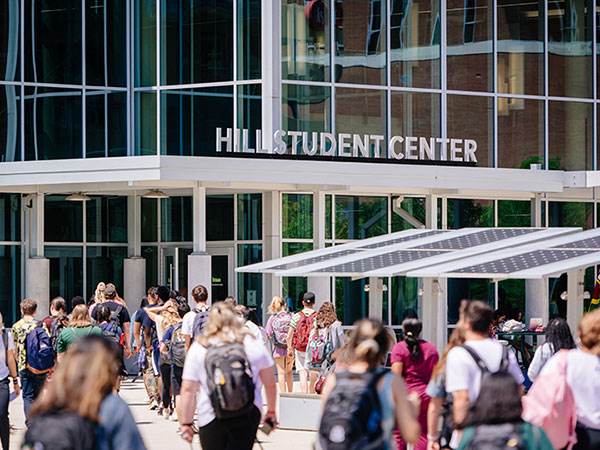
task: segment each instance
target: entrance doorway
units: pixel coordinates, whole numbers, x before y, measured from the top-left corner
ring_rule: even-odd
[[[192,253],[192,247],[163,247],[161,251],[162,252],[161,263],[162,267],[160,272],[161,274],[161,284],[168,286],[171,290],[175,290],[181,293],[181,295],[187,298],[188,294],[188,255]]]
[[[211,277],[211,302],[223,301],[227,296],[235,296],[234,261],[234,251],[233,247],[209,247],[207,249],[207,253],[211,255],[211,266],[212,270]]]

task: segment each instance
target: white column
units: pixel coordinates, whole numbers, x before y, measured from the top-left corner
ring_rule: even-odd
[[[195,305],[191,297],[191,293],[194,287],[201,284],[207,288],[209,295],[209,303],[211,300],[211,287],[212,277],[211,256],[206,253],[206,189],[198,185],[193,188],[193,252],[188,257],[188,301],[191,306]]]
[[[146,259],[139,257],[131,257],[124,260],[123,264],[124,294],[126,301],[137,306],[146,293]]]
[[[529,320],[533,317],[538,318],[542,318],[543,323],[547,324],[549,317],[549,300],[548,281],[545,277],[544,279],[534,279],[526,280],[526,293],[525,316],[525,322],[528,326]]]
[[[26,263],[26,297],[37,302],[38,306],[36,317],[41,318],[49,316],[49,298],[50,294],[49,277],[49,259],[44,257],[44,194],[38,194],[32,198],[32,206],[29,211],[29,232],[30,252],[29,257]]]
[[[382,319],[383,288],[383,279],[378,277],[369,277],[369,310],[368,317],[373,318]]]
[[[423,332],[421,337],[436,346],[439,352],[442,352],[446,345],[447,341],[447,279],[443,278],[438,279],[434,278],[423,278],[422,312]]]
[[[542,207],[541,194],[536,192],[531,200],[531,227],[542,227]]]
[[[194,253],[206,253],[206,188],[202,187],[198,184],[193,189],[193,249]]]
[[[279,258],[281,254],[281,233],[280,204],[279,205],[280,193],[277,191],[270,191],[263,194],[263,230],[264,236],[263,261]],[[282,290],[281,278],[269,273],[263,273],[263,296],[262,303],[263,323],[266,323],[268,306],[274,296],[281,296]]]
[[[318,192],[313,192],[313,249],[325,248],[325,193],[316,191]],[[307,284],[307,289],[315,294],[316,300],[316,309],[326,301],[331,301],[331,277],[308,277]]]
[[[263,83],[262,88],[262,128],[263,148],[273,152],[273,133],[281,127],[281,94],[280,90],[281,82],[281,0],[264,0],[261,12],[262,25],[261,32],[261,55]]]
[[[128,224],[128,257],[141,257],[141,197],[135,195],[127,196]]]
[[[426,221],[426,229],[437,229],[438,222],[438,218],[437,197],[431,194],[425,196]]]
[[[583,316],[584,302],[583,298],[584,292],[584,269],[577,269],[567,273],[568,278],[567,281],[567,291],[568,295],[567,302],[567,321],[575,338],[576,332],[579,322]]]

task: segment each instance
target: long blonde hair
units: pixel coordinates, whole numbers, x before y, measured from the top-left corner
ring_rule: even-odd
[[[276,314],[280,312],[285,310],[287,305],[283,298],[276,296],[274,296],[270,305],[268,308],[268,314]]]
[[[106,288],[106,286],[104,282],[99,282],[97,285],[94,295],[94,299],[96,303],[100,303],[104,302],[104,292]]]
[[[77,305],[72,312],[71,320],[69,321],[68,326],[73,327],[87,327],[92,325],[92,323],[89,315],[88,308],[84,305]]]
[[[244,329],[244,319],[237,314],[232,307],[223,302],[219,302],[212,305],[210,311],[209,318],[203,333],[196,339],[200,344],[206,347],[210,346],[213,340],[229,343],[237,342],[241,343],[246,335],[251,333]]]
[[[165,330],[179,322],[181,320],[179,314],[178,307],[177,303],[173,300],[168,300],[165,305],[168,308],[161,313],[162,321],[162,328]]]

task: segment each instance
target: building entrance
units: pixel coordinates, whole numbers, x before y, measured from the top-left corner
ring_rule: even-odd
[[[162,249],[161,263],[162,267],[161,273],[162,279],[161,283],[170,287],[170,289],[180,292],[186,299],[188,295],[188,255],[192,253],[192,247],[168,247]]]
[[[211,278],[211,302],[224,300],[228,296],[235,296],[234,259],[234,251],[233,247],[222,246],[220,247],[209,247],[207,249],[207,253],[211,255],[211,265],[212,269]]]

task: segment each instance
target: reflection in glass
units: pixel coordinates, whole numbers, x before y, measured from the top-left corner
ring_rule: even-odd
[[[12,194],[4,193],[0,195],[0,241],[21,241],[21,199],[20,194]]]
[[[544,164],[544,102],[538,100],[498,97],[498,167],[529,169],[531,164]]]
[[[498,281],[498,307],[509,310],[515,308],[521,311],[525,311],[525,306],[526,280],[522,279],[510,279],[506,280]]]
[[[493,90],[493,13],[492,0],[447,0],[447,89],[489,92]]]
[[[135,86],[151,86],[156,85],[156,28],[157,17],[156,16],[156,0],[134,0],[134,16],[135,20],[134,37],[135,59]]]
[[[392,204],[391,231],[394,232],[417,228],[417,223],[423,224],[424,228],[426,221],[425,202],[425,198],[407,197],[402,199],[401,206],[402,211],[399,211],[397,203],[398,198],[394,198]],[[405,212],[413,219],[409,222],[405,217],[401,216],[398,212]]]
[[[410,136],[415,137],[436,138],[441,137],[440,132],[440,94],[418,93],[409,93],[392,91],[391,96],[391,134],[394,136]]]
[[[553,0],[548,3],[548,80],[549,96],[580,97],[592,97],[592,91],[592,2],[588,0]]]
[[[6,0],[0,3],[0,80],[9,81],[20,81],[20,53],[19,49],[20,27],[20,17],[19,13],[20,7],[20,0]]]
[[[65,200],[65,195],[46,195],[44,198],[44,239],[48,242],[83,242],[83,206],[84,202],[70,201]]]
[[[409,87],[440,88],[440,37],[441,33],[440,8],[440,0],[392,0],[391,5],[390,43],[391,49],[391,79],[392,85]]]
[[[162,57],[161,68],[161,85],[173,85],[233,80],[233,2],[218,0],[161,0],[161,53]]]
[[[336,0],[335,7],[335,82],[382,85],[386,83],[386,0],[347,0],[343,2]]]
[[[494,227],[494,202],[490,200],[452,199],[448,199],[447,204],[447,225],[449,229],[458,229],[468,227]]]
[[[49,259],[50,278],[50,298],[61,296],[66,299],[71,299],[75,296],[79,295],[81,296],[85,295],[83,291],[83,248],[79,246],[44,246],[44,256]]]
[[[332,225],[333,227],[332,218],[332,195],[328,194],[325,197],[325,239],[332,239]]]
[[[0,311],[2,314],[4,326],[9,327],[17,320],[17,309],[15,306],[22,300],[21,291],[21,246],[16,245],[14,246],[0,246],[0,285],[3,287],[0,290]]]
[[[210,212],[206,217],[206,239],[209,241],[222,241],[234,239],[234,195],[206,195],[206,211]]]
[[[232,128],[233,114],[233,87],[218,87],[213,88],[165,91],[161,92],[161,130],[162,143],[161,150],[163,154],[186,156],[215,156],[216,138],[215,129],[220,127],[224,136],[227,128]],[[210,110],[210,114],[205,113]]]
[[[387,197],[369,197],[347,196],[336,195],[335,200],[335,239],[363,239],[387,233]]]
[[[477,160],[477,166],[482,167],[491,167],[493,164],[493,99],[490,97],[483,97],[455,95],[447,95],[447,136],[450,138],[457,138],[472,139],[477,142],[477,150],[475,153]],[[472,119],[477,117],[477,121]]]
[[[386,104],[385,91],[369,89],[341,88],[337,88],[335,92],[336,97],[335,111],[336,109],[336,133],[343,133],[364,135],[365,134],[383,136],[383,139],[379,143],[379,149],[376,148],[376,141],[370,138],[368,152],[370,157],[378,157],[385,158],[387,154],[386,135]],[[337,155],[340,154],[339,141],[338,143]]]
[[[541,95],[544,93],[543,69],[544,61],[544,26],[543,19],[545,2],[533,2],[526,0],[498,0],[498,93]]]
[[[0,87],[0,162],[6,162],[21,161],[20,131],[20,118],[21,104],[20,97],[21,90],[20,86],[5,85]]]
[[[141,198],[141,238],[142,242],[154,242],[158,241],[158,199],[153,199]]]
[[[93,294],[98,283],[102,281],[106,283],[111,282],[115,285],[118,293],[123,296],[124,287],[123,270],[123,261],[127,256],[127,247],[116,247],[86,246],[86,265],[87,273],[86,294],[88,299]],[[132,299],[132,310],[138,306],[134,303],[137,299]]]
[[[302,308],[302,301],[303,295],[308,290],[306,277],[282,277],[282,294],[284,299],[288,303],[288,307],[293,311]],[[300,243],[282,242],[282,256],[288,256],[312,250],[312,243]]]
[[[186,196],[184,197],[172,197],[161,199],[161,238],[162,242],[177,242],[192,241],[192,224],[193,220],[192,209],[192,196]]]
[[[351,326],[358,320],[368,316],[369,310],[369,293],[364,291],[365,285],[368,284],[368,279],[363,279],[352,281],[351,278],[344,277],[344,278],[337,277],[335,280],[335,305],[337,318],[341,321],[343,325]]]
[[[531,226],[531,201],[509,200],[498,200],[497,205],[498,203],[498,227],[527,227]]]
[[[247,146],[252,149],[256,149],[256,145],[262,145],[262,143],[256,143],[256,136],[255,131],[261,128],[262,118],[261,112],[262,108],[261,103],[261,84],[254,84],[250,85],[244,85],[238,86],[237,96],[237,128],[249,130]]]
[[[549,136],[548,148],[549,156],[548,167],[552,170],[593,170],[593,141],[592,137],[593,109],[593,104],[558,101],[549,101],[549,122],[548,126]]]
[[[238,303],[251,308],[256,308],[259,320],[262,320],[262,273],[238,273]],[[238,267],[261,262],[262,260],[262,244],[240,244],[238,247]]]
[[[25,160],[40,160],[82,158],[82,91],[76,90],[61,90],[49,88],[26,87],[25,94]]]
[[[58,2],[50,0],[30,0],[25,3],[25,66],[25,75],[26,81],[34,82],[72,84],[82,84],[82,19],[81,14],[82,4],[81,0],[62,0]]]
[[[85,19],[86,35],[86,84],[94,86],[126,86],[127,28],[126,16],[127,2],[123,1],[93,0],[86,0],[86,15]]]
[[[88,242],[106,242],[127,243],[127,197],[123,196],[91,196],[89,201],[84,202],[86,209],[86,234]]]
[[[142,257],[146,260],[146,282],[147,286],[159,286],[158,273],[159,260],[158,255],[158,247],[154,246],[143,246],[141,249],[142,253]]]
[[[282,242],[282,254],[284,257],[293,255],[313,250],[313,244],[309,242]]]
[[[585,230],[594,228],[594,204],[590,202],[549,202],[549,208],[548,215],[550,227],[579,227]]]
[[[311,194],[282,194],[282,238],[299,239],[313,239],[313,200]]]
[[[238,79],[244,80],[261,79],[261,0],[238,0],[238,5],[237,9],[238,15],[238,51]]]
[[[156,92],[134,92],[135,104],[135,155],[157,155],[157,143]]]
[[[448,324],[456,324],[459,319],[459,307],[463,299],[475,299],[484,301],[494,308],[495,298],[495,293],[494,284],[488,279],[468,279],[448,279],[447,285],[448,309]]]
[[[319,0],[307,2],[303,0],[282,0],[282,79],[313,81],[330,81],[330,0]]]
[[[262,239],[262,193],[256,193],[254,194],[238,194],[238,239],[243,240],[258,240]]]
[[[86,91],[86,157],[127,156],[127,92]]]
[[[390,325],[401,325],[404,319],[411,316],[415,317],[419,317],[419,312],[418,279],[401,276],[401,277],[392,277],[391,292],[392,321]]]

